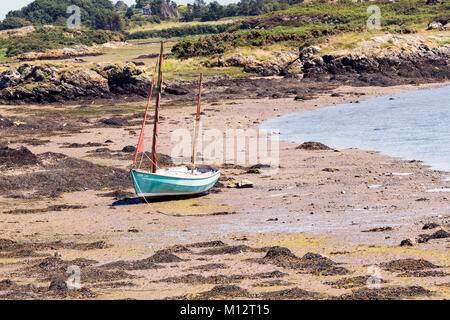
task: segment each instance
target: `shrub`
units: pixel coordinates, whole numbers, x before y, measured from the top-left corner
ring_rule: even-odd
[[[166,29],[159,30],[155,30],[139,31],[126,35],[126,39],[136,39],[159,38],[164,38],[181,37],[193,35],[210,34],[215,34],[224,32],[234,24],[211,25],[205,24],[199,24],[197,25],[182,27],[174,27]]]
[[[123,40],[123,35],[117,32],[113,32],[104,30],[74,30],[63,28],[58,28],[40,28],[35,31],[22,36],[13,36],[7,39],[0,41],[0,48],[6,49],[6,56],[10,57],[29,52],[42,52],[51,49],[61,48],[81,44],[85,45],[100,44],[113,40]]]

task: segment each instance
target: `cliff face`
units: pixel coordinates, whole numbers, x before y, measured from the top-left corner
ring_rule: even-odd
[[[159,10],[161,18],[166,19],[174,19],[179,18],[182,16],[176,7],[173,7],[165,2],[163,2]]]

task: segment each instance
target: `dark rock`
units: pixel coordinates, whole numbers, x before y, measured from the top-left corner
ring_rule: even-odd
[[[188,91],[182,88],[172,87],[166,87],[164,90],[166,93],[176,95],[185,95],[189,93]]]
[[[361,232],[380,232],[389,231],[393,230],[393,228],[388,226],[384,227],[380,227],[374,228],[368,230],[364,230]]]
[[[440,267],[426,260],[422,259],[397,259],[399,260],[394,260],[387,262],[379,264],[384,269],[393,272],[399,272],[410,271],[421,270],[428,269],[437,268]]]
[[[111,118],[109,119],[104,119],[100,120],[100,122],[106,125],[115,126],[120,127],[128,124],[128,122],[126,120],[118,118]]]
[[[440,226],[439,224],[431,222],[432,223],[428,223],[424,224],[425,225],[421,228],[424,230],[433,229]]]
[[[166,250],[161,250],[159,251],[158,251],[152,256],[148,258],[149,260],[150,261],[156,263],[167,263],[180,262],[184,260],[182,259],[177,256]]]
[[[450,47],[444,46],[431,49],[425,46],[420,46],[413,50],[404,51],[398,55],[366,56],[350,55],[346,56],[334,55],[324,55],[320,58],[308,59],[303,63],[303,70],[305,79],[311,78],[324,80],[325,79],[336,80],[342,82],[352,81],[373,85],[390,85],[401,82],[406,83],[412,79],[417,79],[421,81],[434,79],[440,81],[448,79],[449,69],[450,67],[447,62],[450,54]]]
[[[401,241],[400,246],[413,246],[413,241],[410,239],[405,239]]]
[[[310,142],[305,142],[302,144],[296,147],[296,149],[313,150],[332,150],[331,148],[319,142],[318,142],[308,141]]]
[[[129,145],[131,146],[125,146],[122,150],[122,152],[131,153],[136,151],[136,147]]]
[[[281,257],[283,258],[286,257],[296,258],[296,257],[288,248],[276,246],[275,247],[271,247],[266,254],[264,258],[265,259],[277,259]]]
[[[14,126],[14,123],[8,119],[0,115],[0,129],[6,128]]]
[[[108,65],[102,68],[80,69],[73,70],[59,69],[45,65],[41,65],[31,66],[27,64],[20,65],[18,68],[8,70],[0,74],[0,103],[40,103],[69,101],[80,100],[77,98],[96,98],[109,97],[119,94],[146,96],[151,80],[147,77],[132,62],[124,65],[120,64],[116,64]]]
[[[30,165],[36,165],[40,162],[36,156],[30,150],[25,147],[21,147],[20,149],[14,149],[7,147],[2,147],[0,150],[0,165],[5,165],[8,167],[18,167]]]
[[[425,243],[433,239],[439,239],[448,238],[450,237],[450,233],[446,232],[446,231],[442,229],[440,230],[439,230],[430,235],[424,234],[419,235],[418,242],[421,243]]]
[[[68,290],[68,288],[67,284],[64,280],[60,279],[58,279],[51,281],[51,282],[48,289],[50,290],[57,291],[63,291]]]

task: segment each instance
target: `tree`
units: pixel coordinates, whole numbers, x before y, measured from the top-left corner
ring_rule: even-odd
[[[147,5],[151,3],[152,2],[154,1],[152,0],[136,0],[136,8],[142,8]]]
[[[19,28],[30,25],[30,22],[23,18],[17,17],[6,17],[2,22],[0,25],[1,29],[10,29]]]
[[[6,24],[1,24],[2,29],[15,25],[23,25],[23,21],[19,23],[22,20],[12,19],[15,18],[21,18],[28,22],[27,24],[37,25],[35,26],[50,24],[61,23],[62,18],[68,19],[67,10],[68,6],[75,5],[81,9],[81,20],[83,25],[92,25],[93,19],[99,11],[106,10],[113,13],[116,9],[110,0],[36,0],[19,10],[11,11],[5,16]]]
[[[130,18],[134,15],[134,11],[133,8],[129,7],[128,8],[125,14],[125,18],[130,19],[132,19]]]
[[[125,26],[125,23],[123,19],[118,13],[105,10],[104,10],[97,13],[94,19],[94,25],[95,29],[100,29],[114,31],[123,31]]]

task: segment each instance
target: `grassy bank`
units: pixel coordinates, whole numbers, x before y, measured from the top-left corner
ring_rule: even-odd
[[[334,3],[318,1],[294,5],[285,10],[274,12],[255,18],[250,18],[234,26],[224,33],[192,39],[182,41],[173,48],[173,52],[180,58],[185,58],[225,53],[233,48],[245,46],[259,47],[279,42],[288,41],[299,47],[321,42],[333,35],[349,32],[370,33],[374,31],[367,28],[367,21],[375,12],[368,10],[369,5],[376,5],[380,10],[381,15],[380,26],[375,31],[398,33],[413,33],[426,28],[427,24],[433,21],[441,21],[445,24],[449,18],[444,14],[450,10],[449,0],[429,6],[424,0],[401,0],[396,2],[372,1],[370,3],[354,2],[346,0]]]

